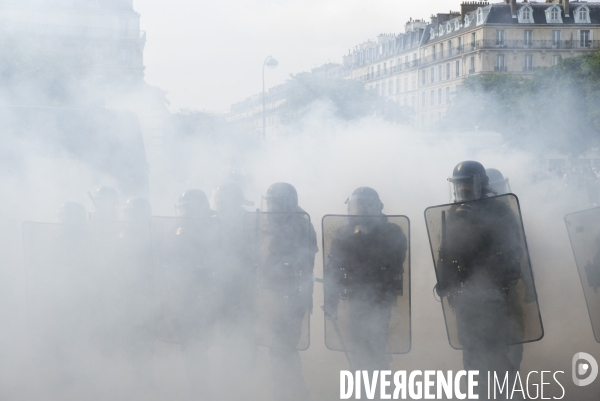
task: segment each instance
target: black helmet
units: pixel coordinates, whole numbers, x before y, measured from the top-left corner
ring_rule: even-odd
[[[374,189],[367,187],[360,187],[354,191],[350,197],[345,201],[348,205],[348,213],[351,215],[382,215],[383,204],[380,200],[378,193]]]
[[[298,209],[298,197],[296,189],[290,184],[281,182],[271,185],[268,189],[266,195],[262,198],[266,203],[266,212],[296,212]]]
[[[210,208],[208,200],[204,192],[198,189],[188,189],[179,196],[177,204],[175,206],[180,217],[201,217],[210,215]]]
[[[101,186],[95,190],[93,194],[89,194],[92,200],[94,208],[94,212],[93,217],[99,220],[116,220],[118,216],[118,212],[119,198],[117,190],[108,186]]]
[[[128,199],[122,210],[123,219],[126,221],[145,221],[150,220],[152,215],[151,206],[149,202],[145,199],[137,197],[133,197]]]
[[[455,202],[465,201],[479,199],[486,195],[490,191],[488,187],[488,179],[485,169],[481,163],[474,161],[465,161],[460,163],[454,168],[452,176],[449,180],[453,185]]]
[[[486,169],[486,173],[489,179],[489,186],[493,192],[499,195],[505,194],[510,192],[510,186],[507,178],[504,177],[502,173],[498,170],[493,168]]]
[[[59,209],[56,214],[58,218],[61,223],[72,224],[79,224],[87,222],[87,214],[84,206],[77,202],[65,202]]]
[[[212,209],[219,212],[221,211],[238,209],[242,206],[252,206],[254,203],[245,199],[242,191],[238,185],[233,182],[229,182],[218,187],[213,192],[211,198],[211,203]]]

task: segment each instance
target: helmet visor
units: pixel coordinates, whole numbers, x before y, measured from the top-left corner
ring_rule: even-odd
[[[454,198],[454,202],[459,202],[480,199],[482,194],[481,185],[481,180],[478,174],[470,177],[458,178],[449,178],[449,180],[453,186]]]
[[[351,198],[348,202],[348,213],[351,215],[381,215],[381,203],[378,199],[360,198]]]

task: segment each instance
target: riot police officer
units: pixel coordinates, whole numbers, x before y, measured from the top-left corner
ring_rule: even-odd
[[[252,206],[254,203],[246,200],[240,187],[232,181],[216,187],[211,196],[211,207],[219,220],[221,235],[221,255],[219,267],[216,273],[217,309],[218,323],[222,337],[222,353],[231,381],[237,384],[223,390],[229,395],[240,398],[247,394],[251,381],[251,370],[256,356],[257,348],[253,334],[253,316],[252,301],[254,293],[254,283],[255,277],[249,248],[244,233],[244,218],[248,213],[243,206]]]
[[[88,192],[92,201],[94,210],[91,214],[91,219],[99,221],[116,221],[118,218],[118,211],[119,199],[118,192],[114,188],[107,186],[101,186],[92,194]]]
[[[342,300],[346,303],[347,315],[345,323],[348,335],[344,340],[351,354],[352,370],[389,370],[390,357],[385,353],[388,344],[392,308],[397,305],[397,298],[402,295],[403,289],[404,270],[403,266],[407,253],[407,237],[399,226],[390,222],[382,212],[384,206],[374,188],[362,187],[355,190],[347,201],[349,217],[346,224],[339,228],[333,235],[325,270],[325,311],[330,319],[337,320],[338,303]]]
[[[297,347],[302,336],[303,323],[312,307],[314,257],[317,252],[316,234],[314,228],[307,218],[307,214],[299,207],[297,191],[291,184],[279,182],[270,186],[264,198],[267,218],[259,229],[264,240],[259,246],[262,253],[260,265],[257,272],[257,287],[259,296],[265,296],[268,301],[260,303],[268,310],[258,312],[269,315],[265,320],[271,337],[269,348],[273,379],[273,390],[275,399],[304,400],[308,398],[308,390],[304,381],[300,356]]]
[[[180,195],[175,206],[179,217],[166,264],[170,267],[168,297],[167,303],[173,330],[175,336],[181,344],[181,352],[193,397],[200,399],[210,399],[208,350],[213,340],[216,315],[215,304],[214,272],[218,264],[217,260],[219,249],[219,235],[216,222],[211,212],[208,199],[202,190],[196,189],[188,189]]]
[[[498,169],[492,168],[486,168],[486,174],[489,180],[489,186],[493,192],[497,195],[502,195],[511,192],[509,181],[509,179],[504,177],[504,176]]]
[[[486,171],[480,163],[466,160],[455,167],[450,181],[453,185],[456,204],[449,209],[447,213],[438,263],[438,294],[446,297],[456,317],[459,340],[463,347],[463,362],[466,370],[479,370],[482,377],[487,378],[487,372],[496,372],[501,377],[515,369],[508,357],[508,345],[510,341],[510,331],[513,324],[510,311],[510,291],[521,277],[520,262],[523,252],[520,242],[520,228],[515,214],[504,200],[494,198],[479,202],[467,202],[484,199],[493,194]],[[479,385],[480,393],[484,393],[483,386]]]

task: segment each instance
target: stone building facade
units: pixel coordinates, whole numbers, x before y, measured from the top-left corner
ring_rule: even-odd
[[[560,58],[577,56],[600,49],[600,17],[600,3],[574,2],[563,0],[540,2],[506,0],[501,3],[491,4],[487,2],[465,2],[461,4],[461,11],[434,15],[428,23],[418,20],[409,22],[403,34],[379,35],[377,42],[367,42],[358,46],[344,58],[344,65],[351,67],[350,78],[361,80],[367,88],[414,108],[416,115],[415,126],[425,128],[431,126],[445,114],[458,85],[469,75],[501,72],[528,76],[535,68],[556,65]]]

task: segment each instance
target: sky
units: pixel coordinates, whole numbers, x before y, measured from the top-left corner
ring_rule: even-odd
[[[355,46],[382,33],[400,33],[409,19],[428,19],[434,13],[460,10],[460,0],[423,0],[419,1],[391,0],[223,0],[219,1],[193,0],[134,0],[134,7],[141,15],[141,28],[148,34],[145,51],[146,81],[167,91],[172,111],[187,109],[221,112],[228,110],[231,104],[241,101],[262,90],[262,65],[267,56],[271,55],[280,63],[274,70],[267,69],[265,79],[267,88],[283,83],[293,74],[300,73],[329,62],[341,63],[343,55]]]

